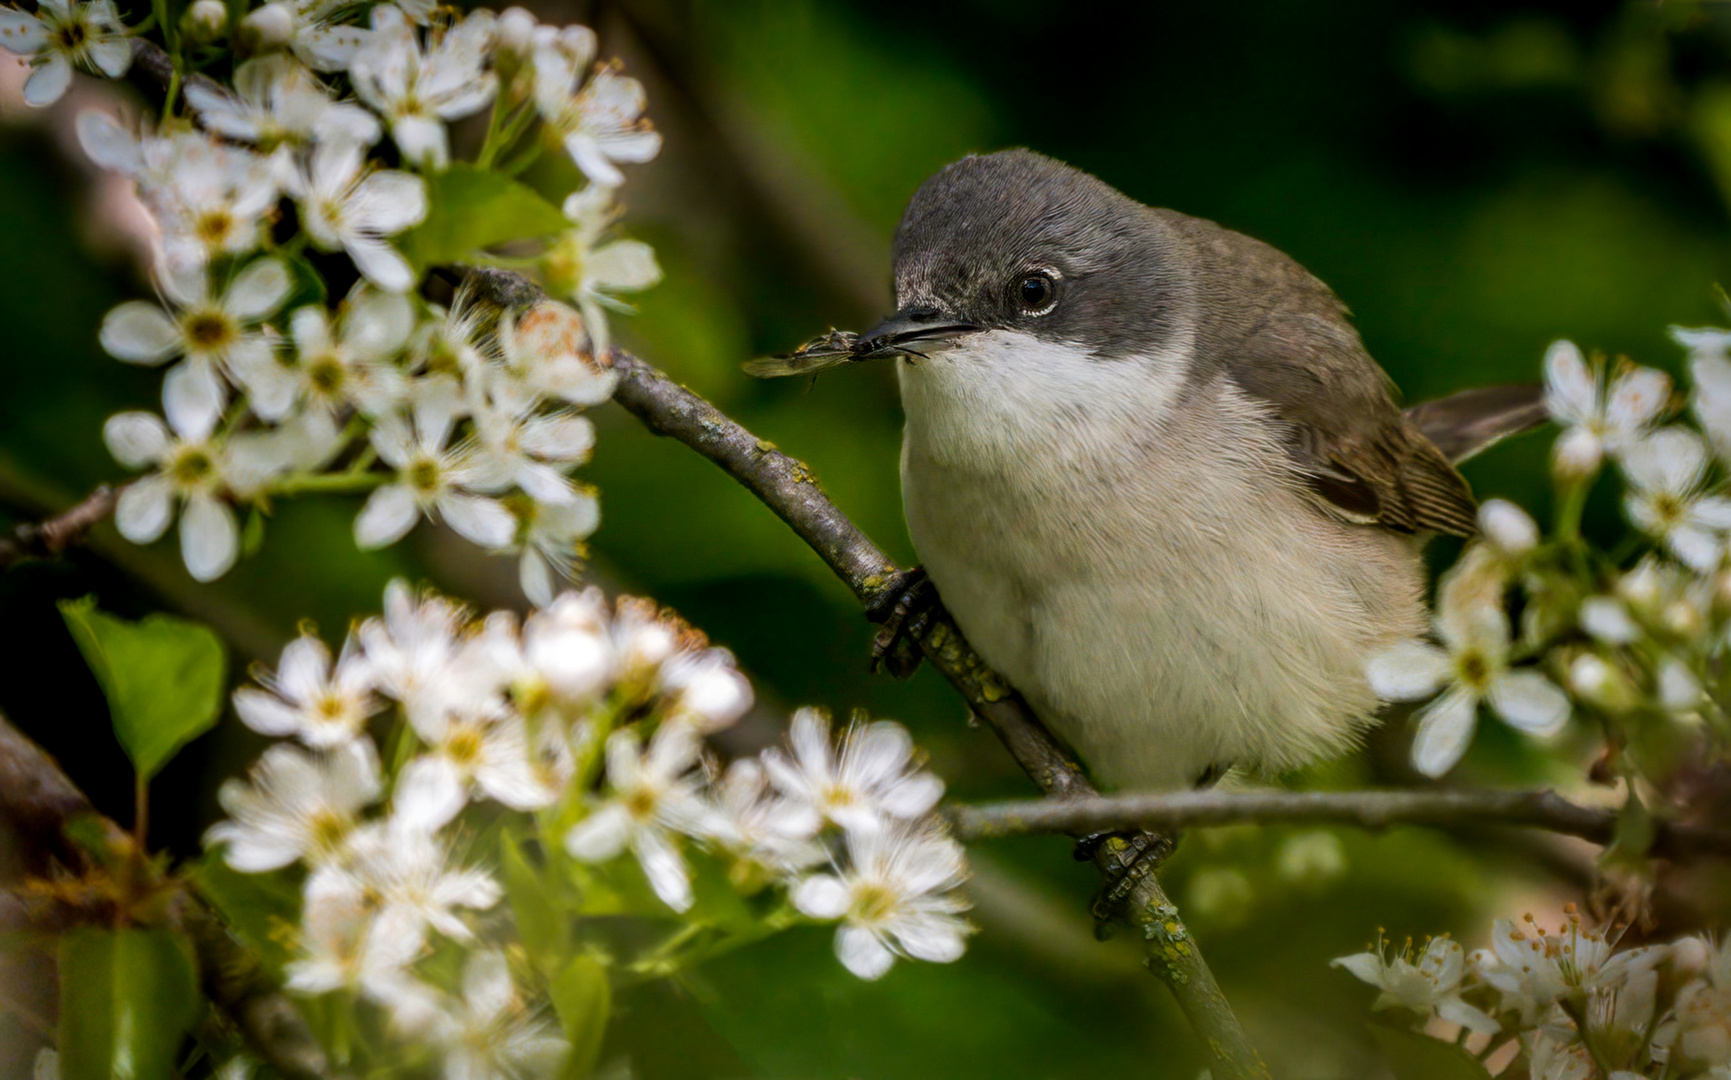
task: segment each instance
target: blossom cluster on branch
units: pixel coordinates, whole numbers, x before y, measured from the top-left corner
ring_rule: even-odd
[[[1481,534],[1440,581],[1435,621],[1437,644],[1408,641],[1375,656],[1366,671],[1373,687],[1385,700],[1433,700],[1419,711],[1412,761],[1419,772],[1436,777],[1455,767],[1472,740],[1481,703],[1519,731],[1545,738],[1559,734],[1573,715],[1602,731],[1608,776],[1628,780],[1635,797],[1656,797],[1709,746],[1724,747],[1731,725],[1716,670],[1731,628],[1731,495],[1727,494],[1727,462],[1731,462],[1731,332],[1727,331],[1673,329],[1673,337],[1689,349],[1693,388],[1685,415],[1668,376],[1658,370],[1586,357],[1569,341],[1555,343],[1544,360],[1546,402],[1560,429],[1552,457],[1557,519],[1548,538],[1525,510],[1504,499],[1488,499],[1480,509]],[[1614,465],[1621,477],[1621,508],[1634,533],[1615,548],[1600,547],[1582,533],[1583,510],[1606,463]]]
[[[1731,943],[1690,935],[1669,943],[1619,949],[1617,939],[1585,927],[1571,908],[1562,926],[1548,932],[1533,918],[1496,920],[1488,947],[1469,954],[1447,936],[1393,949],[1386,944],[1333,962],[1381,991],[1372,1007],[1413,1016],[1435,1034],[1458,1041],[1482,1062],[1501,1071],[1520,1065],[1531,1080],[1617,1080],[1713,1078],[1731,1077]]]
[[[721,766],[704,747],[704,736],[734,723],[752,704],[752,690],[727,653],[645,600],[606,603],[597,589],[564,593],[523,620],[501,611],[479,620],[450,600],[394,582],[386,591],[383,615],[360,622],[336,655],[310,631],[287,647],[276,670],[235,693],[235,711],[255,731],[277,738],[244,781],[230,780],[219,795],[227,816],[206,837],[232,870],[299,881],[297,945],[283,975],[290,991],[372,1003],[391,1033],[451,1055],[482,1055],[489,1062],[451,1075],[544,1075],[569,1049],[535,996],[581,958],[618,977],[655,977],[801,922],[835,922],[838,957],[861,978],[878,978],[901,956],[950,962],[964,950],[963,854],[932,812],[944,785],[919,766],[911,738],[894,723],[855,721],[835,738],[825,715],[809,708],[794,715],[788,746]],[[673,926],[656,946],[641,950],[584,931],[626,914]],[[495,911],[509,893],[515,933]],[[527,963],[507,964],[505,946],[522,947]],[[560,929],[525,925],[541,912]]]
[[[660,149],[639,82],[597,58],[597,37],[585,26],[542,26],[522,8],[457,14],[420,1],[372,6],[359,26],[352,6],[277,0],[249,12],[231,34],[223,6],[191,8],[179,26],[164,29],[176,78],[160,118],[132,123],[95,109],[78,117],[79,139],[94,162],[133,181],[155,228],[151,272],[160,300],[123,302],[101,324],[102,347],[123,362],[165,368],[161,415],[132,411],[112,418],[103,434],[120,463],[146,472],[122,492],[115,523],[128,540],[151,543],[178,521],[184,563],[198,581],[220,578],[261,536],[274,499],[317,492],[370,494],[353,530],[362,549],[394,544],[424,518],[438,520],[490,552],[520,552],[522,584],[532,600],[547,604],[599,521],[595,493],[569,476],[591,453],[594,432],[580,411],[609,397],[607,307],[660,279],[653,252],[641,242],[612,238],[622,164],[649,161]],[[54,0],[33,13],[0,8],[0,47],[31,57],[27,101],[46,106],[64,94],[74,68],[115,77],[132,61],[131,33],[109,0]],[[554,297],[526,312],[499,312],[461,289],[447,306],[416,291],[426,271],[443,262],[492,262],[503,244],[514,253],[505,263],[538,275]],[[550,148],[562,150],[585,182],[557,207],[516,179]],[[490,110],[484,141],[458,161],[448,123]],[[198,72],[222,58],[204,45],[225,34],[236,57],[230,86]]]

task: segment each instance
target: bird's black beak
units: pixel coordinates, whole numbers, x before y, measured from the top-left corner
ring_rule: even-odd
[[[979,326],[954,319],[933,308],[907,308],[884,320],[859,337],[855,350],[857,359],[877,359],[911,355],[924,358],[923,344],[929,348],[941,347],[941,343],[955,337],[980,330]]]

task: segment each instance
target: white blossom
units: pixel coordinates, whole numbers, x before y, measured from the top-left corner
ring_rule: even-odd
[[[276,366],[272,344],[256,325],[276,311],[288,297],[292,283],[283,262],[273,258],[260,258],[247,265],[226,287],[214,290],[203,268],[165,267],[159,282],[170,306],[165,308],[143,301],[128,301],[108,312],[99,331],[102,345],[113,356],[133,364],[158,365],[180,356],[184,358],[169,371],[164,383],[164,399],[171,411],[199,421],[201,425],[213,425],[226,400],[225,376],[244,386],[261,379]]]
[[[295,348],[294,364],[283,370],[280,384],[272,386],[267,401],[255,389],[253,406],[264,418],[273,419],[287,412],[298,399],[333,417],[351,406],[368,416],[385,415],[400,407],[407,398],[409,382],[392,359],[401,352],[414,328],[414,312],[408,297],[361,286],[350,296],[336,321],[323,305],[308,305],[294,310],[289,327]]]
[[[406,824],[425,830],[439,829],[460,811],[474,791],[516,810],[532,810],[549,804],[555,796],[535,770],[527,731],[522,716],[496,707],[483,712],[467,713],[444,711],[425,716],[416,730],[428,747],[428,752],[410,761],[402,770],[395,796],[396,812]]]
[[[575,501],[568,504],[549,504],[531,501],[520,529],[522,551],[519,567],[519,580],[525,595],[532,603],[543,606],[553,603],[555,590],[575,577],[575,564],[582,550],[581,542],[596,531],[600,521],[599,503],[591,490],[579,487]]]
[[[286,988],[302,994],[322,994],[341,989],[355,990],[386,1006],[418,998],[416,985],[405,969],[419,956],[424,944],[423,926],[408,909],[379,910],[378,896],[353,874],[333,869],[312,874],[304,893],[300,939],[301,955],[285,967]]]
[[[661,665],[657,688],[667,720],[689,723],[702,733],[709,734],[732,725],[752,706],[753,694],[749,681],[737,670],[732,653],[720,648],[682,651]]]
[[[573,161],[596,186],[617,187],[625,180],[616,163],[642,163],[653,159],[661,148],[661,137],[642,116],[647,99],[641,82],[620,73],[617,64],[600,67],[584,80],[589,58],[576,52],[585,39],[541,39],[534,51],[534,98],[542,117],[559,137]]]
[[[1379,1010],[1398,1005],[1427,1017],[1434,1016],[1482,1034],[1495,1034],[1501,1027],[1494,1019],[1461,999],[1462,980],[1467,971],[1465,955],[1457,943],[1444,937],[1432,939],[1413,962],[1403,950],[1386,957],[1382,948],[1336,959],[1330,966],[1343,968],[1361,980],[1378,988],[1380,992],[1371,1008]]]
[[[610,398],[619,378],[602,351],[595,350],[584,316],[558,301],[545,300],[518,314],[507,314],[499,320],[498,341],[507,371],[531,391],[580,406],[596,405]]]
[[[516,520],[499,501],[473,492],[496,486],[470,445],[447,446],[462,407],[456,382],[446,376],[422,379],[412,391],[412,423],[396,413],[379,418],[369,436],[381,459],[395,471],[395,480],[375,490],[354,523],[355,542],[364,550],[394,543],[408,532],[423,514],[440,518],[460,535],[489,550],[509,547],[516,534]]]
[[[484,10],[471,13],[441,36],[430,49],[423,49],[416,31],[398,8],[383,3],[373,9],[371,42],[356,54],[349,70],[358,96],[385,119],[405,162],[441,170],[449,163],[449,147],[444,122],[473,114],[490,103],[497,89],[497,78],[483,66],[493,29],[493,16]]]
[[[132,46],[113,0],[41,0],[34,14],[11,8],[0,8],[0,48],[29,58],[34,70],[25,84],[23,97],[28,106],[47,107],[60,99],[69,87],[75,67],[111,78],[121,78],[131,66]]]
[[[1545,934],[1529,916],[1523,928],[1508,919],[1496,920],[1489,951],[1474,953],[1473,962],[1483,980],[1502,994],[1502,1008],[1519,1014],[1526,1025],[1536,1023],[1556,1000],[1572,997],[1584,1002],[1593,995],[1613,992],[1648,972],[1665,958],[1665,951],[1654,947],[1619,951],[1602,934],[1584,929],[1573,915],[1558,934]]]
[[[1637,368],[1616,374],[1605,388],[1603,373],[1589,366],[1574,343],[1559,340],[1550,347],[1544,361],[1547,408],[1563,431],[1554,448],[1555,465],[1565,476],[1583,476],[1596,471],[1606,453],[1618,453],[1643,436],[1667,405],[1671,386],[1669,376],[1650,368]]]
[[[251,785],[230,779],[219,788],[218,799],[230,818],[207,830],[205,843],[225,845],[224,859],[238,871],[253,873],[278,869],[299,860],[315,866],[335,862],[345,854],[347,841],[361,809],[377,799],[382,789],[377,753],[370,740],[361,737],[321,754],[280,743],[267,750],[253,769]]]
[[[267,736],[295,736],[313,748],[335,747],[350,742],[361,735],[368,719],[382,708],[374,695],[373,673],[354,638],[347,640],[333,670],[331,651],[317,637],[305,633],[285,648],[274,677],[261,677],[265,689],[243,687],[234,694],[235,711],[247,726]]]
[[[689,872],[675,838],[679,835],[702,835],[708,815],[695,770],[700,748],[695,732],[685,725],[662,725],[644,750],[635,732],[626,728],[609,735],[605,751],[609,795],[566,835],[566,848],[573,857],[590,862],[608,861],[628,848],[635,854],[655,894],[674,911],[687,911],[694,901]]]
[[[624,308],[617,295],[651,288],[661,280],[661,271],[649,244],[629,239],[602,240],[618,214],[610,187],[592,184],[566,198],[562,209],[574,226],[561,234],[541,257],[540,266],[549,291],[572,301],[581,309],[595,355],[605,355],[611,340],[604,308]]]
[[[283,144],[304,145],[318,140],[338,140],[370,147],[381,136],[378,120],[358,105],[336,101],[333,91],[301,64],[286,54],[274,53],[242,62],[234,71],[233,90],[195,79],[187,84],[185,92],[189,104],[197,111],[204,127],[232,139],[256,145],[267,151]]]
[[[777,749],[764,754],[764,764],[774,785],[788,798],[809,807],[819,818],[833,822],[850,833],[879,831],[895,821],[909,821],[929,813],[943,794],[943,783],[935,775],[916,768],[913,741],[903,726],[887,721],[849,724],[837,746],[832,745],[829,717],[819,709],[799,709],[791,720],[789,739],[791,758]]]
[[[1419,726],[1411,754],[1414,767],[1426,776],[1440,776],[1459,762],[1472,738],[1480,702],[1485,701],[1510,725],[1535,736],[1546,737],[1559,731],[1570,714],[1567,696],[1538,670],[1509,668],[1510,635],[1507,619],[1498,608],[1476,607],[1461,611],[1444,611],[1436,621],[1436,631],[1445,648],[1417,641],[1398,644],[1372,657],[1366,672],[1372,690],[1383,700],[1423,700],[1442,690],[1442,694],[1415,715]]]
[[[715,785],[715,812],[706,820],[709,836],[732,854],[759,863],[777,874],[790,874],[816,866],[829,856],[825,847],[813,839],[822,822],[809,804],[783,798],[775,792],[760,761],[744,757],[729,764],[719,783]]]
[[[349,871],[377,896],[384,917],[398,916],[408,924],[431,928],[454,940],[470,942],[475,935],[457,909],[485,910],[494,906],[503,895],[499,885],[481,868],[455,865],[446,844],[430,833],[414,827],[400,827],[395,820],[373,823],[360,829],[350,841]]]
[[[406,582],[395,578],[385,588],[382,616],[366,619],[355,632],[379,690],[402,704],[415,730],[439,734],[449,712],[469,713],[481,711],[498,702],[500,689],[494,668],[481,651],[458,639],[468,612],[447,599],[432,595],[418,599]]]
[[[132,543],[147,544],[159,539],[174,519],[176,503],[180,503],[180,540],[183,561],[194,580],[213,581],[228,571],[238,557],[238,528],[233,511],[222,496],[230,460],[225,448],[211,437],[215,416],[169,399],[165,389],[165,410],[169,423],[148,412],[126,412],[111,417],[104,426],[104,441],[117,460],[131,468],[154,466],[156,470],[133,481],[121,491],[115,507],[115,526]]]
[[[470,955],[463,972],[463,998],[444,1007],[421,1024],[443,1053],[447,1080],[538,1080],[555,1075],[571,1049],[552,1023],[528,1010],[518,994],[503,952],[482,949]]]
[[[791,901],[800,912],[814,919],[843,921],[836,935],[836,954],[847,968],[862,979],[875,980],[887,972],[898,955],[936,962],[951,962],[961,957],[970,928],[960,914],[969,907],[956,891],[967,875],[960,846],[936,832],[900,826],[847,834],[848,865],[834,874],[817,874],[803,880],[792,890]]]
[[[364,147],[348,141],[326,141],[316,145],[306,166],[287,171],[287,187],[299,205],[302,223],[314,242],[324,250],[345,250],[365,278],[388,292],[405,292],[415,284],[415,274],[406,259],[385,240],[424,220],[429,209],[425,181],[410,173],[393,170],[368,170]]]
[[[1630,487],[1624,504],[1631,521],[1645,532],[1659,540],[1683,563],[1699,571],[1712,570],[1723,560],[1726,544],[1725,531],[1731,528],[1731,498],[1706,494],[1704,488],[1708,457],[1702,438],[1681,426],[1671,426],[1621,448],[1620,465]]]
[[[538,399],[503,371],[492,370],[468,380],[477,443],[476,464],[482,472],[495,478],[496,490],[514,485],[539,503],[569,505],[579,500],[577,491],[564,472],[589,458],[594,442],[594,428],[588,419],[570,411],[539,412]]]
[[[213,143],[203,147],[186,139],[166,142],[166,149],[179,151],[167,182],[155,187],[141,179],[141,195],[155,213],[162,230],[162,254],[168,265],[194,273],[215,258],[248,254],[263,246],[267,225],[273,220],[281,191],[277,171],[271,160],[244,149]]]
[[[370,39],[372,32],[364,28],[336,23],[333,18],[344,5],[341,0],[274,0],[248,13],[241,25],[253,39],[256,51],[265,52],[287,46],[301,62],[317,71],[330,73],[344,71]]]

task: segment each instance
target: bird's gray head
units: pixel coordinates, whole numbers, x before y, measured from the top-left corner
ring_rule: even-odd
[[[1161,213],[1137,203],[1091,175],[1029,150],[1011,150],[961,159],[926,181],[915,193],[895,235],[894,268],[897,314],[863,336],[924,354],[979,331],[1005,331],[1078,347],[1100,359],[1158,352],[1189,324],[1190,278],[1180,241]]]

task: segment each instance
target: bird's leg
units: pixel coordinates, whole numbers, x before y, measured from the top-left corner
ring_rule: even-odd
[[[1120,830],[1094,833],[1077,840],[1073,855],[1079,861],[1093,861],[1102,867],[1106,880],[1091,906],[1097,937],[1103,940],[1109,936],[1139,882],[1154,872],[1176,848],[1182,834],[1156,834],[1141,830]],[[1195,788],[1200,790],[1212,787],[1227,770],[1216,764],[1208,768],[1196,781]]]
[[[1097,939],[1104,940],[1111,935],[1138,883],[1155,872],[1177,846],[1177,835],[1159,835],[1140,830],[1095,833],[1078,841],[1074,854],[1079,861],[1093,861],[1102,868],[1106,880],[1091,905]]]
[[[882,624],[871,645],[871,667],[873,671],[886,670],[896,678],[907,678],[916,670],[923,657],[919,642],[941,602],[933,585],[921,566],[899,572],[868,606],[866,613],[870,621]]]

